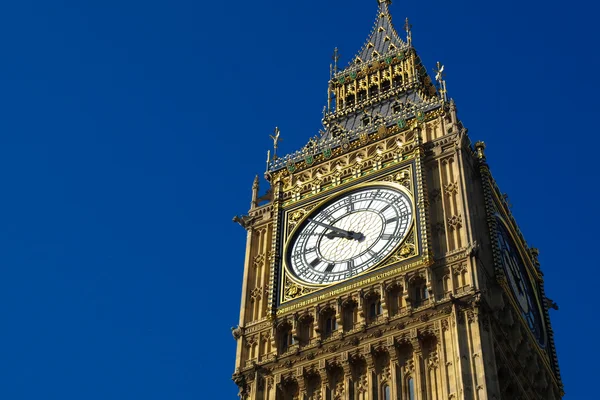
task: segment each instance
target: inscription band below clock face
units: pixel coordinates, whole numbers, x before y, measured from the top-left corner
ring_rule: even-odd
[[[288,266],[296,277],[309,284],[329,284],[344,280],[357,275],[378,264],[395,248],[403,241],[412,223],[413,217],[413,209],[411,200],[405,192],[391,186],[375,185],[357,189],[336,198],[322,206],[306,218],[295,231],[287,247],[286,260]]]

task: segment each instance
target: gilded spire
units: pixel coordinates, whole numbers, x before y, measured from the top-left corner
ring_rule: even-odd
[[[405,23],[404,28],[406,32],[407,42],[410,46],[412,43],[412,33],[411,31],[412,27],[412,23],[411,25],[407,16]]]
[[[392,18],[388,7],[391,3],[391,0],[377,0],[379,5],[376,20],[369,36],[362,48],[356,56],[351,62],[353,64],[358,64],[379,58],[398,49],[405,47],[406,43],[399,36],[392,23]]]

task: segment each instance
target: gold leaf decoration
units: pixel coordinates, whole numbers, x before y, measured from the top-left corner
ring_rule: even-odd
[[[411,190],[411,174],[409,169],[405,169],[393,175],[389,176],[382,180],[390,182],[395,182],[400,184],[407,188],[410,192]]]
[[[390,259],[390,263],[402,261],[406,259],[415,255],[416,254],[414,229],[410,231],[410,232],[406,240],[399,249],[395,251],[392,255]]]
[[[288,301],[305,295],[314,292],[316,289],[305,287],[296,283],[291,280],[286,276],[284,278],[284,285],[283,296],[284,294],[283,302]]]

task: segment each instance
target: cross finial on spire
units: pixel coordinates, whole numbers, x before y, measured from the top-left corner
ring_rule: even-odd
[[[407,34],[407,42],[410,46],[412,42],[412,31],[411,33],[412,26],[409,22],[408,16],[405,21],[405,25],[404,27]]]

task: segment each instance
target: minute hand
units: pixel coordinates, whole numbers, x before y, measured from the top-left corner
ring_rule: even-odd
[[[330,230],[338,233],[345,236],[342,237],[349,239],[354,239],[360,241],[364,238],[364,234],[351,231],[344,230],[328,224],[314,220],[309,218],[308,220],[316,224],[324,227]]]

